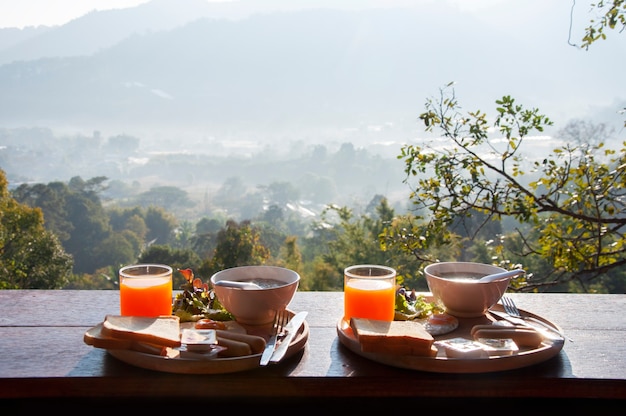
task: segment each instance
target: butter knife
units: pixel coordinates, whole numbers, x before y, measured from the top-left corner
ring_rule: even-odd
[[[260,361],[260,365],[262,366],[266,366],[269,362],[275,350],[277,339],[278,334],[274,333],[270,338],[267,343],[261,357]]]
[[[284,356],[287,351],[290,344],[294,337],[297,333],[299,329],[304,322],[309,312],[303,311],[294,315],[294,317],[289,321],[285,327],[286,334],[281,340],[279,344],[275,349],[272,355],[271,354],[270,362],[275,363],[279,362]]]
[[[548,330],[556,334],[562,338],[573,342],[573,340],[557,329],[539,320],[528,317],[529,320],[532,320],[533,324],[530,323],[524,319],[520,318],[513,317],[509,315],[504,312],[489,310],[491,314],[514,324],[529,327],[535,329],[541,329]]]

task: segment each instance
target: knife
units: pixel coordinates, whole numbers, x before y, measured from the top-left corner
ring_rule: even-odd
[[[546,329],[556,334],[562,338],[573,342],[573,340],[560,331],[545,323],[539,320],[534,319],[530,318],[527,318],[538,325],[534,325],[521,318],[513,317],[503,312],[497,311],[489,310],[489,313],[507,321],[514,324],[529,327],[535,329]]]
[[[304,322],[309,312],[303,311],[298,313],[289,321],[285,327],[286,334],[276,348],[271,356],[270,362],[275,363],[279,362],[284,356],[287,351],[290,344],[294,337],[297,333],[299,329]]]
[[[279,334],[275,333],[269,338],[269,339],[262,354],[260,361],[260,365],[262,366],[266,366],[269,362],[271,357],[275,350],[277,341],[277,338]]]

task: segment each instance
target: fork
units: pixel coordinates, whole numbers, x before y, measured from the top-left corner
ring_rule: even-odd
[[[276,348],[279,339],[285,335],[284,328],[289,319],[288,314],[285,310],[277,310],[274,319],[272,326],[272,334],[266,345],[265,349],[260,360],[260,365],[264,366],[268,364],[272,355]]]
[[[277,341],[286,334],[284,329],[289,320],[289,313],[284,309],[277,312],[275,322],[275,329],[274,333],[275,333],[277,337]]]
[[[507,314],[512,317],[520,319],[524,321],[530,321],[536,323],[549,330],[556,333],[568,341],[573,342],[571,338],[567,336],[561,331],[553,327],[538,319],[528,316],[523,316],[512,299],[506,296],[502,296],[501,300],[504,309]]]

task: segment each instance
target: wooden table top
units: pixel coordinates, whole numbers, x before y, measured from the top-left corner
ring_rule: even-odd
[[[288,308],[293,311],[308,311],[309,338],[305,348],[294,356],[278,364],[237,373],[192,375],[152,371],[121,362],[103,350],[86,345],[83,341],[85,331],[103,320],[106,314],[117,314],[119,309],[118,291],[54,290],[0,290],[0,401],[27,406],[34,399],[41,403],[62,399],[73,402],[100,399],[102,403],[132,399],[156,402],[204,401],[225,405],[270,402],[278,398],[298,405],[326,403],[329,407],[347,400],[365,405],[374,400],[429,400],[441,405],[451,399],[483,400],[538,399],[572,400],[576,399],[625,400],[626,393],[626,295],[580,294],[510,294],[520,308],[557,324],[574,342],[566,341],[558,355],[544,362],[519,369],[486,373],[452,374],[397,368],[367,359],[347,349],[337,338],[337,324],[343,309],[343,292],[298,292]]]

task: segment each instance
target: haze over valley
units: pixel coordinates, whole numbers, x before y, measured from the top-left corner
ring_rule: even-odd
[[[325,202],[366,203],[376,194],[389,195],[400,204],[409,191],[403,183],[403,163],[396,158],[403,143],[419,143],[428,138],[419,119],[427,98],[437,98],[441,87],[454,81],[456,95],[466,111],[481,109],[495,117],[495,100],[509,94],[525,107],[538,108],[555,122],[554,129],[528,147],[529,157],[539,156],[559,144],[556,134],[572,120],[580,119],[608,125],[615,132],[606,138],[618,143],[624,138],[624,115],[617,112],[626,107],[626,91],[621,83],[626,60],[624,34],[614,33],[586,52],[568,44],[571,15],[573,19],[570,43],[579,43],[590,17],[584,2],[572,9],[572,1],[497,1],[485,8],[470,8],[454,1],[234,1],[211,3],[199,0],[154,0],[133,8],[90,13],[61,26],[0,29],[0,165],[11,183],[65,181],[77,175],[85,179],[100,176],[145,190],[152,186],[171,185],[188,190],[197,205],[219,193],[225,181],[238,177],[249,190],[278,182],[291,182],[303,191],[302,199],[331,198]]]

